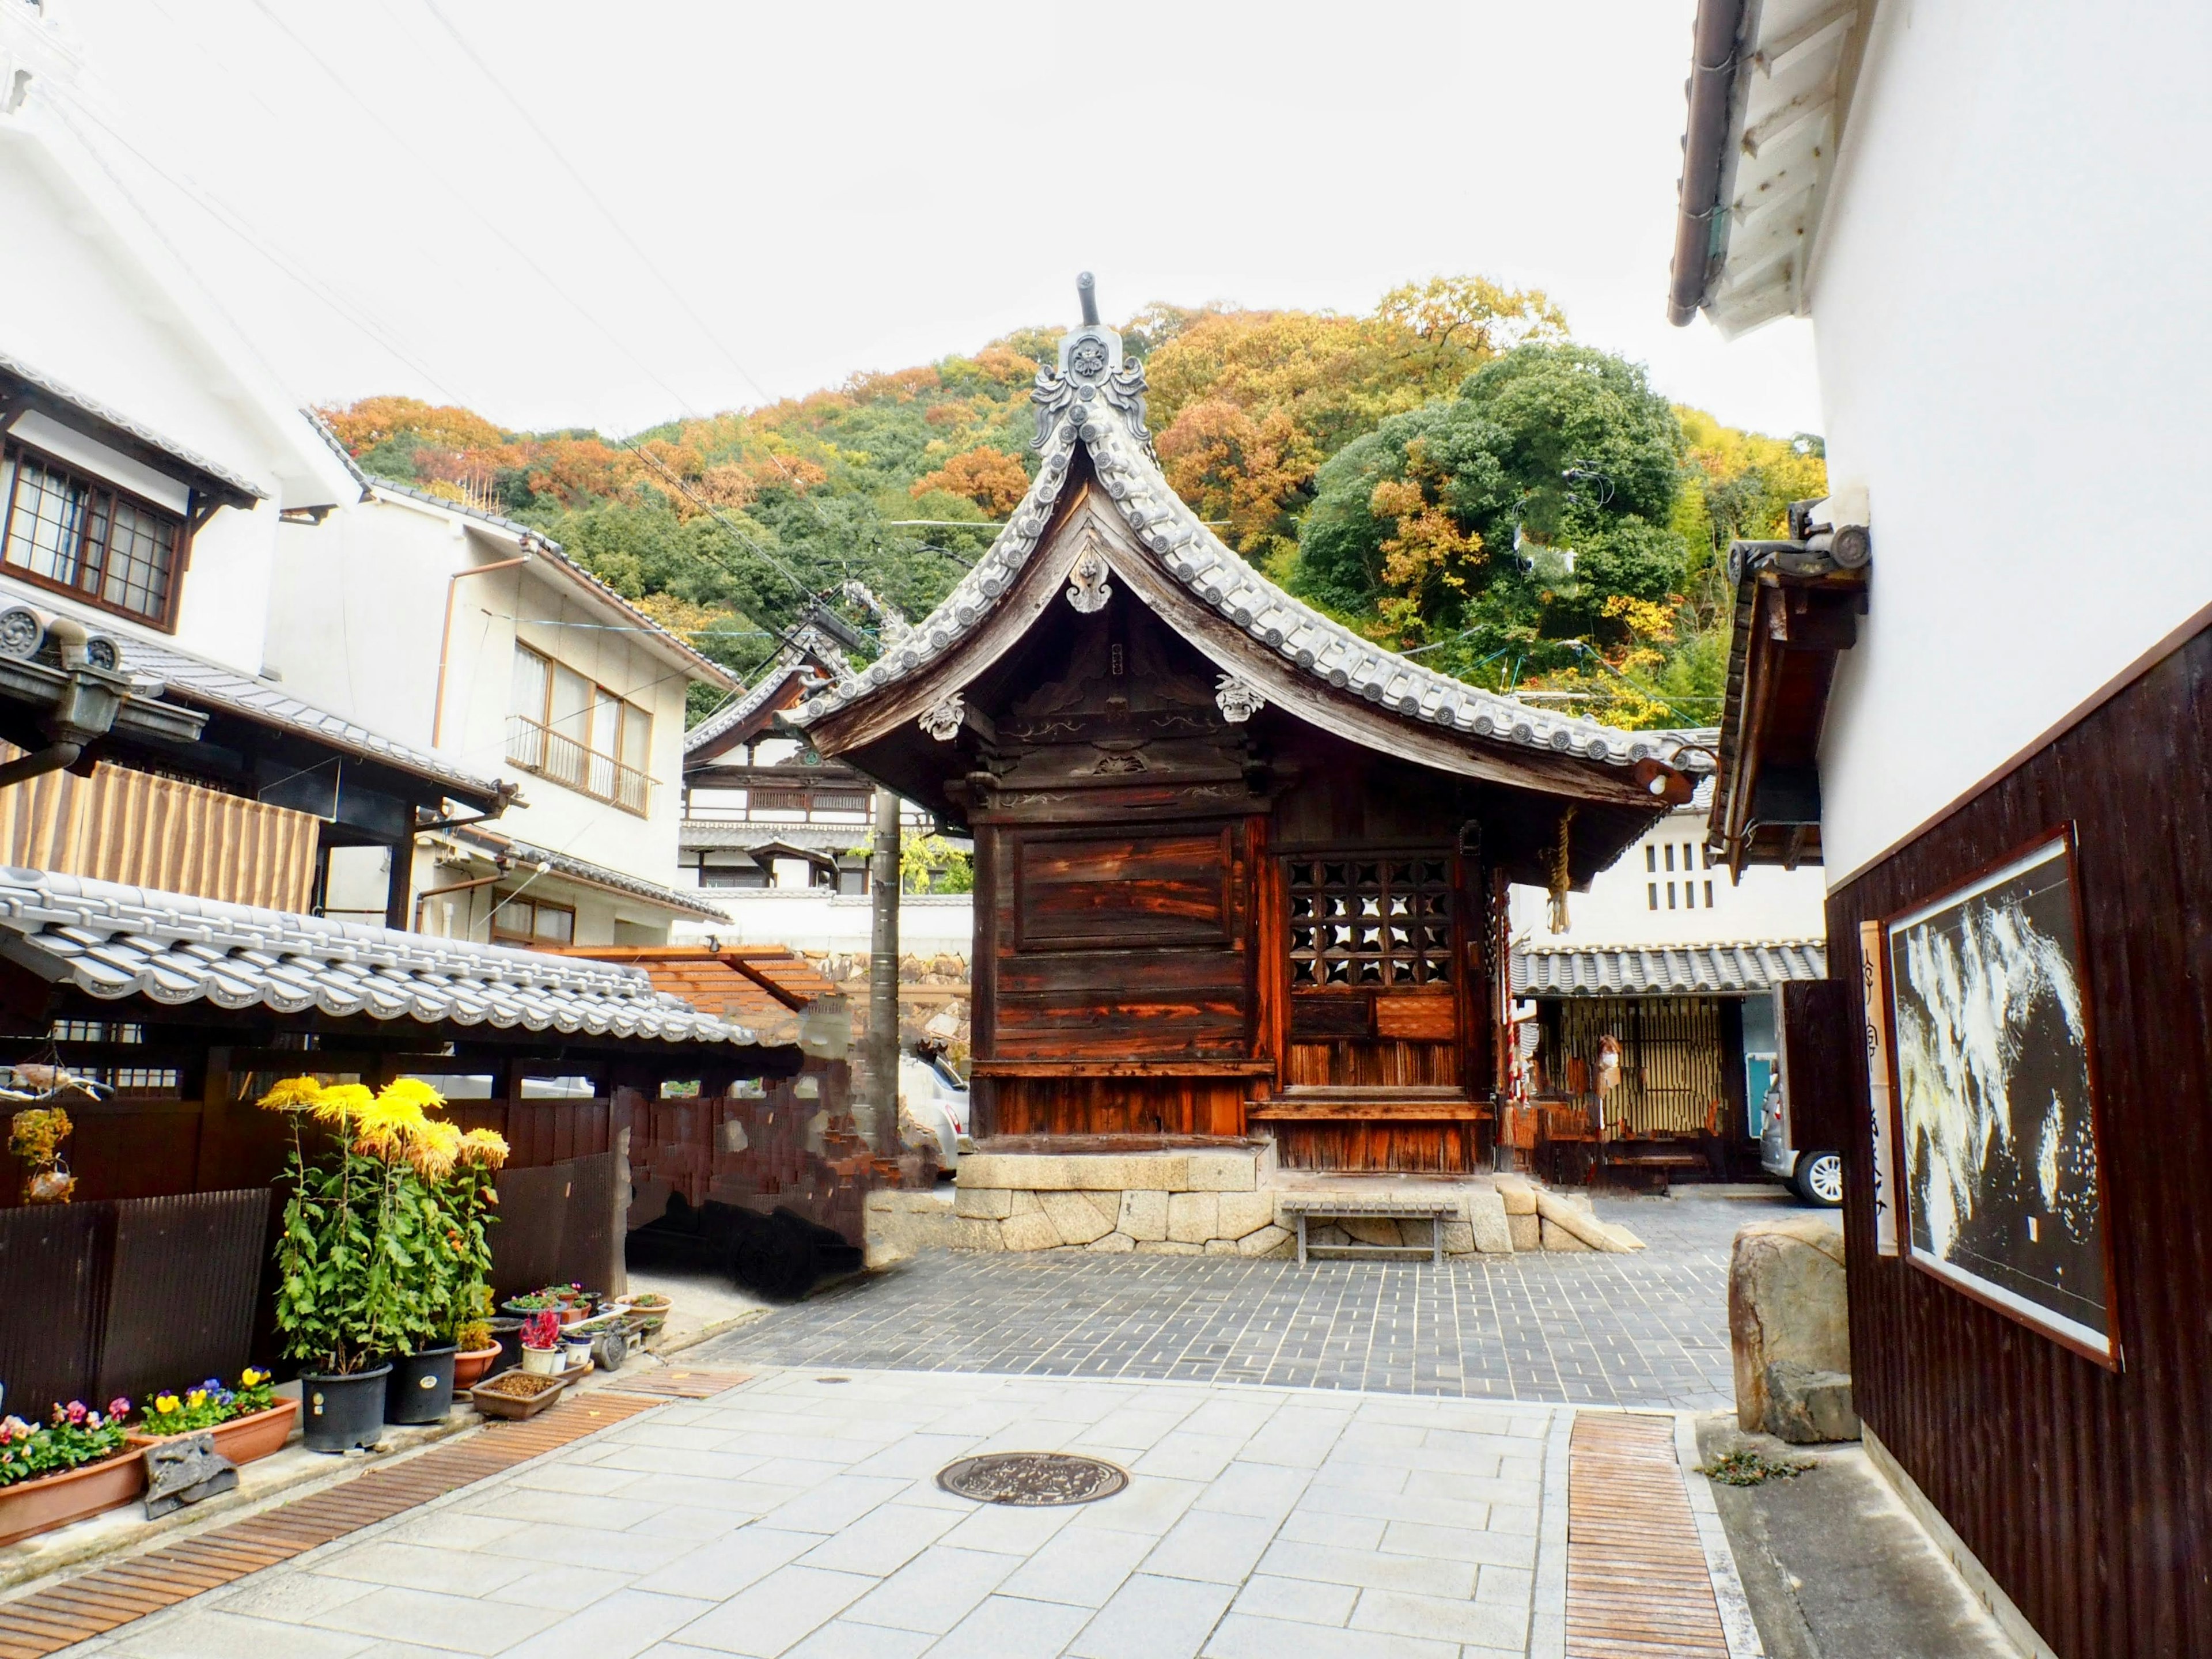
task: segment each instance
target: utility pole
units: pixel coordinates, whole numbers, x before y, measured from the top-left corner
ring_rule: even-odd
[[[896,1152],[901,1146],[898,1125],[899,1020],[899,910],[901,890],[901,833],[899,799],[893,792],[878,785],[873,795],[874,839],[870,866],[872,912],[867,1065],[871,1078],[872,1121],[860,1126],[864,1137],[879,1152]]]

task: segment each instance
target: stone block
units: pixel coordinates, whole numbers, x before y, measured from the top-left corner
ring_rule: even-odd
[[[1118,1223],[1121,1207],[1121,1194],[1120,1190],[1085,1190],[1082,1195],[1104,1221],[1108,1231],[1115,1230]]]
[[[963,1218],[999,1220],[1006,1218],[1012,1214],[1012,1194],[1009,1189],[988,1188],[961,1188],[956,1189],[955,1214]]]
[[[1167,1237],[1170,1195],[1163,1191],[1132,1189],[1122,1192],[1116,1229],[1138,1241],[1162,1241]]]
[[[1193,1152],[1188,1155],[1187,1186],[1189,1190],[1211,1192],[1253,1191],[1257,1188],[1256,1158],[1252,1152]]]
[[[1307,1224],[1306,1236],[1309,1245],[1334,1244],[1345,1244],[1355,1242],[1341,1225],[1328,1222],[1316,1222],[1310,1220]]]
[[[1739,1426],[1748,1431],[1759,1431],[1768,1421],[1767,1373],[1777,1362],[1790,1362],[1811,1371],[1849,1374],[1850,1355],[1843,1238],[1838,1214],[1832,1212],[1780,1216],[1747,1223],[1737,1231],[1731,1255],[1729,1310]]]
[[[1139,1241],[1135,1245],[1135,1253],[1158,1255],[1198,1256],[1203,1254],[1203,1247],[1199,1243],[1177,1241]]]
[[[1233,1256],[1237,1254],[1236,1241],[1218,1237],[1207,1240],[1202,1247],[1204,1254],[1210,1256],[1219,1255]]]
[[[1235,1249],[1238,1255],[1249,1257],[1285,1256],[1294,1253],[1295,1240],[1292,1233],[1277,1225],[1269,1224],[1236,1240]]]
[[[1131,1155],[1114,1160],[1119,1167],[1120,1178],[1116,1184],[1122,1190],[1139,1190],[1165,1193],[1186,1189],[1188,1186],[1187,1154],[1178,1152]]]
[[[1018,1214],[1000,1224],[1005,1249],[1010,1251],[1030,1251],[1054,1248],[1062,1242],[1052,1221],[1041,1212],[1028,1214]]]
[[[1005,1249],[1002,1223],[995,1220],[979,1220],[955,1218],[947,1239],[951,1248],[981,1251],[997,1251]]]
[[[1485,1254],[1509,1254],[1515,1249],[1515,1242],[1502,1195],[1493,1188],[1480,1188],[1469,1191],[1468,1204],[1468,1219],[1476,1250]]]
[[[1136,1242],[1124,1232],[1114,1231],[1106,1234],[1091,1243],[1087,1248],[1091,1253],[1110,1254],[1132,1253],[1136,1248]]]
[[[1510,1216],[1535,1215],[1536,1212],[1536,1194],[1534,1188],[1523,1178],[1508,1174],[1501,1174],[1493,1177],[1494,1188],[1503,1201],[1506,1213]]]
[[[1009,1217],[1038,1214],[1042,1212],[1039,1194],[1035,1191],[1019,1188],[1012,1192]]]
[[[1540,1218],[1540,1248],[1547,1251],[1590,1252],[1594,1247],[1558,1223],[1547,1218]]]
[[[1516,1252],[1532,1252],[1541,1249],[1540,1220],[1532,1212],[1524,1215],[1508,1212],[1507,1220],[1512,1249]]]
[[[1779,1360],[1767,1365],[1765,1376],[1766,1432],[1791,1443],[1806,1444],[1857,1440],[1861,1428],[1852,1403],[1851,1379],[1846,1372],[1814,1370],[1793,1361]]]
[[[962,1158],[955,1178],[956,1187],[962,1189],[975,1188],[1011,1188],[1027,1184],[1018,1167],[1030,1160],[1008,1155],[976,1153]]]
[[[1641,1243],[1624,1230],[1615,1230],[1597,1219],[1587,1194],[1568,1195],[1540,1189],[1536,1194],[1537,1212],[1545,1222],[1547,1233],[1553,1230],[1570,1236],[1588,1249],[1618,1254],[1641,1248]]]
[[[1386,1218],[1362,1217],[1345,1217],[1337,1224],[1353,1243],[1376,1246],[1396,1246],[1410,1242],[1427,1243],[1425,1237],[1417,1241],[1408,1241],[1401,1231],[1401,1224]],[[1419,1229],[1425,1234],[1425,1224]]]
[[[1255,1190],[1220,1193],[1218,1199],[1218,1236],[1234,1241],[1272,1223],[1274,1216],[1275,1194]]]
[[[1056,1191],[1039,1194],[1042,1212],[1056,1234],[1059,1243],[1069,1245],[1086,1245],[1114,1230],[1114,1218],[1102,1215],[1085,1192]]]
[[[1200,1244],[1218,1234],[1218,1206],[1217,1194],[1211,1192],[1185,1192],[1168,1195],[1168,1238],[1172,1241]]]
[[[1470,1224],[1463,1222],[1448,1222],[1444,1224],[1443,1249],[1446,1255],[1476,1254],[1474,1228]]]

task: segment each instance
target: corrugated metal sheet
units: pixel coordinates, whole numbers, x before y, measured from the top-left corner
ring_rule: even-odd
[[[310,815],[208,789],[191,783],[101,763],[89,778],[53,772],[0,793],[0,854],[9,866],[58,872],[278,910],[305,911],[311,902],[316,870],[319,821]],[[13,759],[21,751],[0,744],[0,760]]]
[[[1528,998],[1628,996],[1654,994],[1743,994],[1766,991],[1778,983],[1826,978],[1826,954],[1824,942],[1808,940],[1652,946],[1540,947],[1516,949],[1511,957],[1514,994]]]
[[[0,1209],[0,1384],[6,1391],[0,1409],[34,1421],[43,1418],[51,1402],[88,1395],[95,1375],[111,1258],[112,1206],[92,1203]]]

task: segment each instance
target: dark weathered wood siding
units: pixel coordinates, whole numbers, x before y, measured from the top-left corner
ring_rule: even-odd
[[[1875,1249],[1864,1068],[1855,1066],[1848,1088],[1856,1109],[1846,1212],[1855,1392],[1860,1413],[2030,1621],[2063,1659],[2178,1659],[2212,1651],[2212,634],[2200,635],[1942,822],[1830,897],[1831,975],[1855,988],[1860,973],[1858,924],[1923,901],[2058,824],[2073,823],[2100,1109],[2105,1229],[2111,1245],[2112,1314],[2125,1365],[2112,1372]]]

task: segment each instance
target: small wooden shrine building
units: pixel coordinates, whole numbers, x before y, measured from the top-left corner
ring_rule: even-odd
[[[1085,319],[1037,379],[1037,477],[991,550],[929,617],[890,641],[878,662],[823,689],[786,714],[818,749],[927,807],[975,842],[974,1122],[981,1135],[1273,1135],[1285,1165],[1334,1170],[1466,1170],[1490,1153],[1508,881],[1582,887],[1689,789],[1676,740],[1565,718],[1476,690],[1376,646],[1290,597],[1213,537],[1165,483],[1146,434],[1142,368],[1097,319],[1085,280]]]

